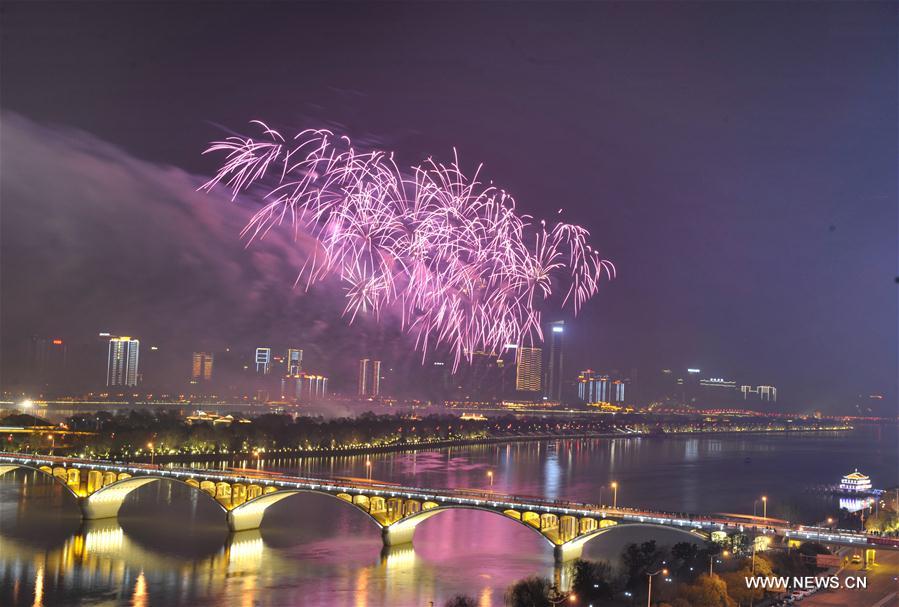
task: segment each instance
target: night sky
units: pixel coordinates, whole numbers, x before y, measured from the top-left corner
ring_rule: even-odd
[[[851,412],[860,394],[883,393],[879,413],[895,411],[897,392],[897,274],[899,219],[897,212],[897,12],[895,3],[716,3],[267,4],[6,3],[2,7],[2,217],[2,371],[14,375],[23,342],[32,333],[84,340],[102,330],[134,335],[178,352],[230,344],[239,347],[299,345],[331,373],[343,373],[341,363],[397,340],[389,327],[347,326],[339,315],[338,291],[326,285],[308,295],[290,289],[305,247],[282,237],[245,250],[237,235],[253,204],[241,206],[193,190],[216,169],[215,159],[200,156],[206,145],[257,118],[287,130],[326,126],[373,146],[394,150],[407,166],[430,155],[449,160],[455,146],[469,170],[484,162],[484,175],[514,194],[522,211],[538,217],[562,216],[591,230],[594,244],[619,270],[571,325],[567,368],[637,369],[644,378],[664,367],[694,367],[748,384],[775,384],[786,408]]]

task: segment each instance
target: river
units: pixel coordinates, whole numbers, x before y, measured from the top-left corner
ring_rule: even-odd
[[[462,592],[476,597],[482,607],[502,605],[506,586],[531,574],[554,576],[552,550],[541,537],[525,528],[486,512],[449,511],[422,524],[415,533],[415,550],[401,547],[382,554],[379,530],[364,515],[326,496],[306,495],[283,500],[268,511],[261,530],[230,536],[215,504],[184,486],[157,482],[131,493],[117,521],[81,526],[75,501],[57,483],[37,473],[18,472],[0,477],[0,605],[127,605],[144,606],[229,605],[428,606],[432,600],[438,607],[452,594]],[[831,484],[855,468],[870,475],[877,488],[899,483],[897,426],[864,426],[850,432],[573,440],[461,447],[431,451],[280,461],[249,461],[243,465],[300,474],[363,477],[428,486],[491,488],[503,492],[612,503],[611,480],[618,483],[618,504],[673,511],[751,513],[762,494],[768,497],[768,515],[810,522],[835,514],[840,505],[836,498],[805,490],[813,485]],[[627,542],[653,538],[665,545],[682,540],[681,534],[619,529],[588,544],[585,557],[614,559]]]

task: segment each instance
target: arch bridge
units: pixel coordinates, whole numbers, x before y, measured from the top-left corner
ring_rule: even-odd
[[[411,543],[416,527],[424,520],[453,509],[486,511],[501,516],[536,532],[553,548],[556,560],[560,562],[579,557],[586,543],[617,525],[630,524],[663,526],[706,539],[712,530],[743,531],[745,521],[733,521],[690,515],[678,515],[524,496],[507,495],[482,490],[421,488],[359,479],[333,479],[293,476],[243,469],[215,470],[174,468],[150,465],[46,456],[31,456],[0,453],[0,475],[21,468],[42,472],[59,482],[77,499],[84,518],[90,520],[116,517],[127,495],[141,486],[161,481],[182,483],[205,495],[219,507],[231,530],[236,532],[259,528],[268,507],[294,495],[306,493],[323,494],[362,512],[380,528],[385,547]]]

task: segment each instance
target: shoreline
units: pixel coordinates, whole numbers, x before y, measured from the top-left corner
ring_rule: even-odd
[[[778,434],[836,432],[844,432],[854,429],[850,427],[829,428],[810,428],[703,431],[691,432],[687,431],[667,432],[661,434],[648,432],[626,434],[612,433],[582,433],[563,435],[528,435],[463,439],[456,439],[366,447],[318,449],[297,449],[262,452],[258,459],[302,459],[318,457],[350,456],[371,454],[409,452],[484,445],[530,442],[546,442],[566,440],[605,439],[626,439],[639,438],[650,439],[686,436]],[[155,463],[185,463],[219,461],[231,462],[253,460],[253,453],[235,453],[178,454],[168,455],[157,454],[152,458]],[[151,461],[151,456],[136,456],[123,461],[146,463]]]

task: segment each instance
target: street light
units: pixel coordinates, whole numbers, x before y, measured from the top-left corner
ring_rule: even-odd
[[[494,475],[492,470],[488,470],[487,473],[488,479],[489,477],[489,481],[491,488],[493,485],[493,483]]]
[[[151,452],[151,465],[153,465],[155,460],[155,451],[154,444],[151,442],[147,445]]]
[[[767,520],[767,498],[766,496],[762,496],[763,510],[763,518]]]
[[[372,463],[370,459],[367,459],[366,461],[367,477],[370,482],[371,479],[371,471]]]
[[[618,483],[613,481],[611,484],[611,486],[613,490],[613,509],[617,509],[617,495]]]
[[[668,575],[668,568],[664,568],[652,573],[648,573],[648,586],[647,607],[651,607],[652,580],[653,577],[661,573],[664,577]]]

